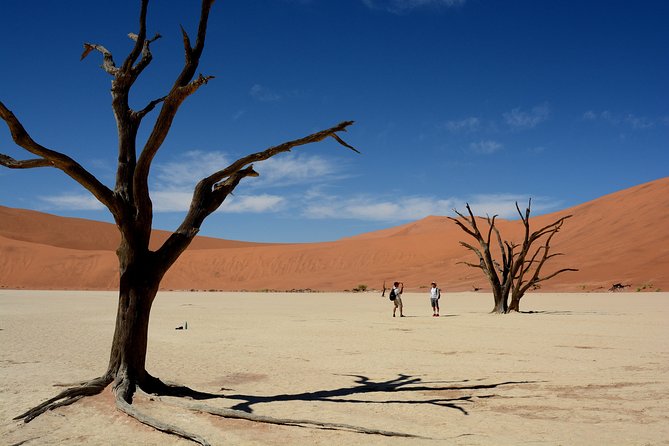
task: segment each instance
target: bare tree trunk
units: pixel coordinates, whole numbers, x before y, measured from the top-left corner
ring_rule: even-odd
[[[146,289],[140,286],[131,285],[124,289],[120,290],[115,330],[113,338],[107,375],[115,381],[113,386],[117,396],[131,404],[136,387],[146,381],[147,375],[145,362],[148,342],[148,331],[151,306],[156,294],[156,290]]]
[[[514,293],[512,296],[510,304],[508,308],[508,312],[518,312],[520,311],[519,306],[520,300],[522,296],[518,295]]]
[[[130,224],[120,229],[123,234],[132,234],[132,241],[124,237],[117,251],[120,274],[119,296],[116,321],[108,368],[105,376],[113,380],[113,388],[117,396],[130,404],[136,388],[147,381],[146,362],[149,322],[152,304],[157,294],[160,282],[165,271],[156,260],[156,255],[148,250],[148,240],[150,232],[150,224],[143,223],[134,230],[129,230]],[[131,248],[131,244],[142,246],[139,250]]]
[[[157,429],[207,445],[206,440],[177,427],[165,424],[131,407],[132,399],[137,388],[152,393],[159,392],[175,395],[191,395],[197,393],[189,389],[164,383],[146,372],[146,360],[150,311],[163,276],[190,244],[206,218],[218,209],[244,178],[258,176],[252,165],[297,147],[332,138],[346,148],[359,152],[340,137],[353,122],[345,121],[333,127],[244,156],[226,167],[218,166],[215,172],[197,183],[189,209],[181,225],[156,252],[149,251],[153,212],[148,180],[152,162],[166,138],[182,103],[213,77],[200,74],[195,78],[206,37],[209,13],[214,0],[201,0],[200,18],[194,43],[184,28],[181,29],[185,58],[183,68],[169,91],[137,110],[131,109],[128,100],[131,88],[153,58],[150,47],[151,43],[160,38],[160,34],[147,39],[146,20],[149,0],[141,0],[139,31],[127,35],[136,44],[122,63],[117,65],[110,51],[100,44],[85,43],[82,59],[95,50],[103,56],[102,69],[112,77],[112,107],[117,124],[118,144],[116,183],[112,190],[71,157],[46,147],[33,140],[17,117],[0,100],[0,118],[7,124],[15,144],[38,158],[17,160],[0,152],[0,166],[16,169],[55,167],[80,184],[102,203],[113,216],[123,239],[117,251],[120,277],[118,309],[108,368],[104,375],[67,389],[15,418],[28,422],[47,411],[73,403],[84,397],[100,393],[112,383],[118,409],[144,423]],[[142,148],[137,146],[137,133],[143,118],[158,106],[158,115]]]
[[[503,291],[503,290],[497,287],[493,287],[494,303],[494,307],[492,313],[497,313],[502,314],[507,313],[508,309],[507,305],[508,297],[508,293],[506,296]]]

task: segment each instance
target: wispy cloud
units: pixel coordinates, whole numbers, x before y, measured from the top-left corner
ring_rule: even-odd
[[[224,213],[246,213],[251,214],[276,213],[288,210],[294,215],[300,215],[304,218],[315,219],[373,221],[399,224],[398,223],[413,221],[432,215],[454,215],[453,208],[465,213],[465,204],[469,203],[476,216],[497,215],[502,218],[519,218],[514,204],[518,201],[521,211],[525,209],[529,197],[521,194],[483,194],[466,197],[407,196],[390,199],[368,195],[361,195],[350,197],[323,194],[316,187],[298,198],[294,196],[282,196],[265,193],[254,195],[230,195],[217,212]],[[188,210],[193,192],[163,190],[152,193],[154,212],[184,212]],[[48,204],[48,208],[58,210],[100,210],[104,207],[93,197],[72,194],[40,198]],[[561,202],[545,197],[532,197],[532,208],[535,215],[559,209]]]
[[[507,125],[516,129],[526,129],[535,127],[540,123],[548,119],[551,110],[547,104],[542,104],[532,108],[530,111],[525,111],[520,108],[515,108],[508,112],[503,113],[503,117]]]
[[[153,206],[153,211],[157,213],[164,212],[183,212],[188,211],[193,194],[192,190],[190,191],[177,190],[171,189],[173,190],[161,190],[153,191],[151,195]]]
[[[189,209],[196,183],[207,176],[228,166],[230,162],[228,156],[220,152],[189,151],[169,162],[155,163],[153,183],[151,187],[151,195],[154,212],[184,212]],[[249,182],[255,192],[263,188],[281,186],[293,186],[303,184],[313,185],[342,177],[340,167],[327,159],[318,156],[299,154],[289,154],[256,164],[255,168],[261,175],[260,180]],[[283,210],[289,204],[286,197],[260,192],[256,194],[238,195],[230,195],[219,211],[231,213],[250,213],[277,212]],[[80,194],[64,194],[40,197],[46,208],[54,210],[101,210],[105,207],[91,195]]]
[[[78,194],[63,194],[52,196],[40,196],[39,200],[45,203],[48,209],[57,210],[100,210],[105,208],[93,195],[77,193]]]
[[[430,215],[440,215],[449,212],[454,203],[448,200],[441,200],[428,197],[407,197],[394,200],[379,200],[372,197],[362,196],[348,199],[332,196],[326,197],[322,196],[313,202],[307,204],[302,214],[307,218],[322,219],[349,219],[375,221],[405,221],[418,219]]]
[[[266,187],[269,185],[285,186],[306,183],[311,183],[323,181],[336,175],[340,170],[332,161],[315,155],[295,154],[288,154],[280,157],[271,158],[256,165],[255,170],[259,172],[260,176],[259,180],[254,182],[254,186],[261,187]]]
[[[252,213],[275,212],[280,210],[285,203],[286,199],[280,196],[267,194],[261,194],[257,195],[230,195],[219,209],[219,212],[230,213]],[[188,192],[175,190],[160,190],[152,193],[152,197],[154,212],[158,213],[165,212],[186,212],[189,208],[192,197],[192,191]]]
[[[470,143],[470,150],[476,153],[483,154],[491,154],[496,152],[502,149],[504,147],[501,143],[491,140],[482,140],[482,141]]]
[[[188,151],[177,159],[164,163],[158,163],[154,166],[155,174],[155,185],[152,189],[152,197],[155,212],[182,212],[188,210],[192,198],[193,188],[199,180],[229,165],[230,161],[227,155],[219,152]],[[256,192],[264,188],[282,186],[293,186],[303,184],[313,184],[330,180],[336,178],[340,169],[332,162],[316,155],[294,154],[288,154],[254,164],[254,169],[260,173],[260,177],[246,184]],[[221,210],[225,212],[274,212],[280,210],[285,199],[275,195],[258,192],[258,194],[229,196]]]
[[[402,14],[420,8],[449,8],[461,6],[465,4],[467,0],[362,0],[364,5],[371,9],[387,11],[396,14]]]
[[[502,218],[518,218],[515,205],[517,201],[522,211],[527,206],[528,196],[512,194],[488,194],[486,195],[476,195],[468,198],[456,197],[444,198],[415,196],[409,197],[403,197],[391,200],[374,198],[369,196],[360,196],[346,199],[342,197],[328,196],[321,196],[307,204],[303,211],[303,215],[308,218],[319,219],[348,219],[374,221],[384,221],[393,223],[417,220],[430,215],[455,215],[452,209],[457,209],[461,212],[465,211],[465,204],[469,203],[476,215],[498,215]],[[557,209],[560,203],[545,197],[538,197],[532,199],[532,209],[535,214]]]
[[[444,125],[445,128],[451,132],[455,133],[458,132],[475,132],[481,128],[481,120],[477,117],[470,117],[459,120],[455,120],[447,121]]]
[[[250,88],[249,94],[256,100],[262,102],[275,102],[281,100],[282,96],[266,87],[259,84],[255,84]]]
[[[628,114],[625,118],[625,122],[629,125],[634,129],[644,129],[651,128],[655,126],[655,122],[643,116],[639,117],[632,114]]]
[[[466,200],[469,204],[475,214],[479,216],[490,215],[490,216],[497,215],[502,218],[514,219],[519,217],[516,207],[516,202],[523,212],[527,206],[530,196],[517,194],[480,194],[473,196]],[[561,202],[545,197],[532,197],[532,213],[535,215],[559,209]],[[466,211],[464,203],[462,200],[463,204],[458,207],[459,212]]]
[[[255,214],[289,212],[304,218],[342,220],[378,221],[397,223],[417,220],[430,215],[453,215],[452,208],[464,209],[465,203],[469,202],[477,215],[497,214],[505,218],[516,218],[515,201],[519,202],[524,207],[527,202],[528,196],[509,194],[478,195],[467,197],[444,197],[415,195],[395,197],[367,195],[342,196],[329,194],[324,191],[328,181],[314,182],[314,179],[331,179],[341,175],[342,169],[328,160],[320,157],[301,154],[290,154],[257,164],[256,168],[265,178],[264,187],[274,187],[278,184],[293,185],[309,184],[309,188],[286,189],[286,194],[267,193],[261,187],[243,190],[250,193],[230,195],[218,212]],[[158,178],[151,190],[154,212],[186,212],[191,204],[194,184],[205,176],[228,165],[228,157],[221,153],[207,153],[191,151],[168,163],[157,163],[154,168]],[[99,210],[104,208],[94,197],[83,194],[62,194],[40,198],[50,209],[71,210]],[[533,198],[533,209],[535,213],[555,209],[558,205],[548,198]],[[502,145],[494,141],[482,141],[474,145],[477,150],[488,153],[501,149]]]
[[[632,113],[624,114],[617,114],[607,110],[599,112],[589,110],[582,114],[582,119],[585,121],[599,121],[608,123],[615,126],[622,125],[628,126],[635,130],[641,130],[655,127],[658,121],[644,116],[638,116]],[[662,122],[661,118],[658,122]]]
[[[232,196],[220,207],[220,212],[229,213],[253,213],[276,212],[282,209],[286,203],[286,198],[280,196],[267,194],[261,194],[259,195],[248,195]]]
[[[169,162],[155,163],[153,167],[154,175],[153,179],[158,189],[178,189],[193,188],[197,182],[213,173],[226,167],[230,164],[229,158],[224,154],[220,152],[206,152],[194,150],[185,152],[176,159]]]

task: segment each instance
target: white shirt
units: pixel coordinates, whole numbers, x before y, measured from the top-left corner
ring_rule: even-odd
[[[439,288],[435,287],[432,287],[430,290],[431,298],[435,299],[439,298]]]

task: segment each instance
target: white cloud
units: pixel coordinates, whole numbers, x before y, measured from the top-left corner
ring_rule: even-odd
[[[442,200],[429,197],[404,197],[393,201],[385,200],[378,201],[374,198],[361,196],[349,199],[329,196],[319,196],[317,202],[308,203],[303,213],[306,218],[323,219],[351,219],[373,221],[407,221],[419,219],[429,215],[442,215],[448,213],[452,207],[453,202],[449,200]]]
[[[151,193],[151,197],[153,205],[153,212],[184,212],[189,209],[193,194],[192,190],[189,192],[177,190],[159,190]]]
[[[640,130],[652,128],[656,125],[656,121],[644,116],[638,116],[630,113],[626,115],[622,116],[618,114],[615,114],[608,110],[605,110],[601,112],[596,112],[592,110],[588,110],[583,114],[582,119],[585,121],[603,121],[615,126],[620,125],[626,125],[635,130]]]
[[[515,205],[516,201],[522,212],[524,212],[530,197],[526,195],[508,194],[482,194],[473,196],[468,201],[475,215],[481,216],[490,215],[490,216],[497,215],[502,218],[511,219],[519,218]],[[535,215],[556,209],[561,204],[544,197],[532,197],[532,213]],[[464,203],[457,209],[462,213],[466,212],[464,201],[460,201]]]
[[[596,120],[598,117],[597,113],[591,110],[587,110],[583,115],[583,120]]]
[[[260,174],[260,178],[252,184],[258,187],[265,187],[269,185],[273,185],[284,186],[305,183],[311,183],[321,181],[327,177],[329,178],[336,174],[338,170],[337,166],[327,159],[315,155],[295,154],[290,153],[285,155],[272,158],[254,165],[254,169]]]
[[[629,125],[634,129],[645,129],[654,127],[655,123],[651,120],[647,118],[642,116],[643,117],[636,116],[632,114],[628,114],[625,118],[625,122]]]
[[[457,7],[465,4],[467,0],[362,0],[364,5],[371,9],[380,10],[384,10],[392,13],[399,14],[405,13],[418,8],[435,7]]]
[[[259,84],[254,84],[251,88],[249,94],[256,100],[262,102],[272,102],[279,101],[282,97],[268,88],[263,86]]]
[[[287,200],[279,196],[267,194],[262,194],[260,195],[252,195],[236,196],[238,195],[229,196],[220,208],[220,212],[229,213],[252,213],[275,212],[281,210]]]
[[[472,132],[477,131],[480,127],[481,123],[479,117],[469,117],[464,119],[452,121],[447,121],[445,125],[446,129],[452,132]]]
[[[51,196],[43,196],[39,197],[40,200],[46,203],[49,209],[82,210],[100,210],[105,208],[103,204],[99,202],[96,198],[91,195],[81,194],[61,194],[63,195]]]
[[[283,186],[322,181],[325,178],[331,179],[341,172],[341,168],[328,159],[315,155],[287,153],[254,164],[254,169],[260,174],[259,178],[249,183],[253,187],[264,187],[278,185]],[[165,191],[192,190],[199,181],[217,171],[225,168],[233,162],[225,154],[218,152],[189,151],[183,154],[177,159],[162,163],[156,163],[153,168],[154,172],[153,180],[156,190]]]
[[[258,195],[230,195],[219,209],[220,212],[233,213],[250,213],[273,212],[279,211],[285,202],[285,198],[279,196],[267,194],[260,194]],[[152,194],[153,209],[155,213],[168,212],[186,212],[189,208],[192,197],[192,192],[176,191],[157,191]]]
[[[502,149],[503,145],[495,141],[489,140],[482,140],[484,141],[475,142],[470,144],[470,149],[474,152],[481,154],[491,154],[496,152]]]
[[[547,104],[543,104],[534,107],[529,111],[524,111],[519,108],[515,108],[508,112],[503,113],[504,120],[511,127],[520,129],[523,128],[532,128],[536,126],[547,119],[550,113],[550,110]]]
[[[528,204],[528,196],[512,194],[497,194],[477,195],[467,198],[457,197],[443,198],[415,196],[411,197],[402,197],[392,200],[383,199],[367,196],[360,196],[348,199],[340,197],[315,194],[304,209],[303,214],[306,218],[319,219],[347,219],[371,221],[384,221],[394,223],[413,221],[432,215],[447,215],[454,216],[453,208],[465,214],[465,204],[469,203],[474,213],[479,216],[491,215],[497,215],[502,218],[512,219],[519,218],[515,205],[517,201],[522,212]],[[534,215],[556,209],[561,204],[545,197],[537,197],[532,199],[532,209]]]
[[[155,180],[151,193],[154,212],[184,212],[189,209],[195,184],[207,176],[228,166],[231,162],[227,156],[219,152],[209,152],[191,151],[183,154],[180,158],[164,163],[154,164]],[[330,179],[334,177],[339,169],[333,163],[319,156],[290,153],[254,164],[254,168],[261,176],[246,183],[255,190],[272,186],[291,186],[322,181],[326,178]],[[243,213],[276,212],[284,206],[286,200],[279,196],[259,193],[251,195],[230,195],[220,209],[223,212]]]
[[[164,163],[155,163],[153,167],[154,174],[153,179],[158,189],[162,190],[167,189],[192,189],[202,179],[226,167],[230,164],[229,160],[224,154],[217,152],[187,151],[180,155],[179,159]]]

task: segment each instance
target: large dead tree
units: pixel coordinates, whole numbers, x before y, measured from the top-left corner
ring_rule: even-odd
[[[534,232],[530,232],[531,199],[524,215],[516,202],[516,208],[524,227],[523,243],[516,243],[503,240],[495,224],[496,216],[486,218],[488,228],[485,235],[480,231],[476,218],[467,202],[466,207],[469,215],[466,216],[455,210],[459,218],[447,217],[478,242],[478,247],[461,241],[461,245],[475,253],[480,263],[461,262],[471,267],[481,269],[487,278],[493,291],[494,303],[493,313],[507,313],[513,311],[518,312],[521,299],[529,289],[537,288],[539,283],[550,279],[564,272],[578,270],[571,268],[565,268],[541,277],[541,270],[547,261],[554,257],[562,255],[562,253],[550,253],[550,242],[571,215],[566,216]],[[495,242],[499,248],[499,257],[495,258],[491,246]],[[541,245],[536,247],[538,241]]]
[[[244,178],[258,175],[252,163],[265,160],[296,147],[332,138],[345,147],[358,152],[339,137],[353,122],[346,121],[327,129],[247,155],[201,180],[195,187],[189,209],[178,229],[156,250],[149,249],[153,217],[148,178],[153,159],[165,140],[181,104],[214,76],[195,75],[204,49],[208,20],[213,0],[202,0],[198,27],[194,43],[185,30],[181,28],[185,61],[170,90],[163,96],[149,102],[142,109],[134,110],[128,105],[131,88],[152,60],[151,45],[161,36],[147,37],[146,23],[148,0],[141,0],[138,33],[128,34],[134,43],[130,52],[120,65],[116,63],[111,52],[101,44],[85,43],[82,59],[95,51],[102,56],[104,71],[112,77],[111,104],[117,126],[118,144],[118,161],[114,187],[108,187],[76,161],[65,154],[50,149],[35,141],[16,116],[0,101],[0,116],[8,127],[15,144],[36,157],[32,159],[18,160],[0,153],[0,165],[15,169],[53,167],[62,171],[94,195],[112,214],[121,236],[117,252],[120,276],[118,307],[109,363],[103,375],[72,387],[16,417],[28,422],[46,411],[70,404],[83,397],[99,393],[111,384],[118,408],[148,425],[205,444],[205,439],[140,413],[132,406],[133,396],[138,388],[148,393],[171,395],[193,395],[194,391],[185,387],[170,385],[149,374],[146,368],[146,359],[150,311],[163,277],[196,236],[205,218],[216,211]],[[138,141],[138,131],[145,117],[156,108],[158,114],[146,141]],[[348,426],[346,428],[368,433],[393,434]],[[316,425],[337,428],[334,424],[312,422]],[[244,418],[250,415],[236,412],[234,416]]]

